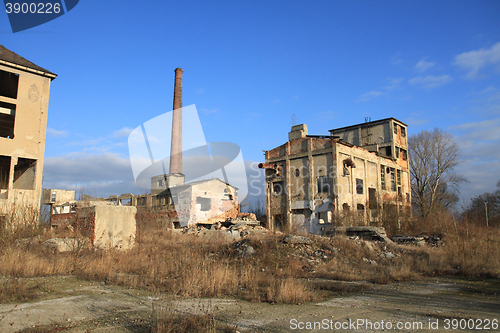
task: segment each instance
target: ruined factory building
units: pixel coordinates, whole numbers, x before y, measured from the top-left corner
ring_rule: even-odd
[[[369,225],[378,225],[387,213],[397,217],[410,212],[411,195],[408,156],[407,125],[394,118],[389,118],[331,130],[329,135],[309,135],[306,124],[293,126],[289,134],[289,141],[280,146],[265,152],[265,163],[258,165],[266,170],[266,205],[269,227],[278,226],[300,228],[310,233],[321,234],[333,227],[356,224]]]
[[[57,75],[40,67],[0,45],[0,215],[5,214],[6,210],[14,204],[27,205],[39,208],[41,192],[43,163],[50,86],[51,82]]]

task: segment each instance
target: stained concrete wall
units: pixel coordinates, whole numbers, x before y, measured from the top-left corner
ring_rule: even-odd
[[[220,221],[224,221],[229,217],[235,217],[239,212],[237,189],[218,179],[211,179],[187,184],[170,188],[177,213],[179,219],[180,227],[186,227],[198,223],[214,223]]]
[[[73,201],[75,200],[75,191],[70,190],[50,189],[43,189],[42,192],[42,204],[48,204],[55,205]]]
[[[79,207],[76,212],[77,225],[85,229],[85,233],[91,238],[93,244],[96,248],[107,249],[115,249],[124,250],[132,248],[135,242],[136,232],[136,223],[135,216],[137,211],[137,207],[127,206],[101,205],[96,205],[88,207]]]
[[[39,207],[40,203],[46,131],[47,117],[51,79],[55,78],[55,74],[51,77],[18,67],[12,67],[3,61],[0,65],[0,71],[11,73],[18,77],[18,83],[17,96],[9,94],[0,94],[0,107],[3,127],[0,132],[0,215],[4,213],[15,204],[19,205],[26,205]],[[9,120],[14,116],[13,132],[9,134],[10,126]]]

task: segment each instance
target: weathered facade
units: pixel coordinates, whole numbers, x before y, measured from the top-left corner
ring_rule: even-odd
[[[110,202],[100,201],[74,201],[51,205],[51,227],[60,230],[64,230],[69,229],[84,237],[88,238],[94,247],[102,249],[112,249],[124,250],[132,248],[135,242],[136,234],[136,217],[137,207],[123,206],[116,205]]]
[[[411,198],[406,124],[394,118],[380,120],[332,130],[329,136],[309,135],[306,124],[293,126],[287,143],[265,152],[265,163],[259,166],[266,169],[266,202],[269,227],[280,226],[298,228],[310,233],[320,234],[333,227],[352,224],[379,225],[384,213],[390,211],[396,215],[405,213],[409,213]]]
[[[4,214],[12,205],[28,205],[37,209],[40,204],[47,118],[50,87],[51,82],[57,75],[38,66],[0,45],[0,215]]]
[[[130,200],[124,201],[123,196],[111,197],[105,200],[114,201],[120,205],[126,205],[137,206],[138,210],[137,220],[138,224],[151,223],[165,228],[173,227],[177,228],[186,227],[199,223],[209,224],[224,221],[228,218],[234,218],[241,212],[238,200],[237,188],[217,178],[198,181],[188,183],[184,183],[184,176],[180,173],[171,174],[152,177],[151,182],[152,194],[134,196],[130,195]]]

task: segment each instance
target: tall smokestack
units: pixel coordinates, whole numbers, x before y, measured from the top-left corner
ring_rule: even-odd
[[[180,68],[175,68],[175,78],[174,95],[173,106],[172,129],[171,146],[170,165],[169,172],[170,174],[178,172],[182,174],[182,76],[183,70]]]

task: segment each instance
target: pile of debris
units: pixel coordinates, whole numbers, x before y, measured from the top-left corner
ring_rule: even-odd
[[[427,246],[429,246],[438,247],[443,245],[442,236],[435,236],[423,235],[421,236],[393,236],[392,239],[395,242],[402,245]]]
[[[266,234],[270,234],[273,232],[259,225],[261,223],[256,219],[254,214],[250,213],[241,213],[235,218],[228,218],[223,222],[219,222],[212,224],[200,224],[184,229],[183,233],[197,236],[203,238],[226,238],[230,240],[237,240],[253,235]]]

